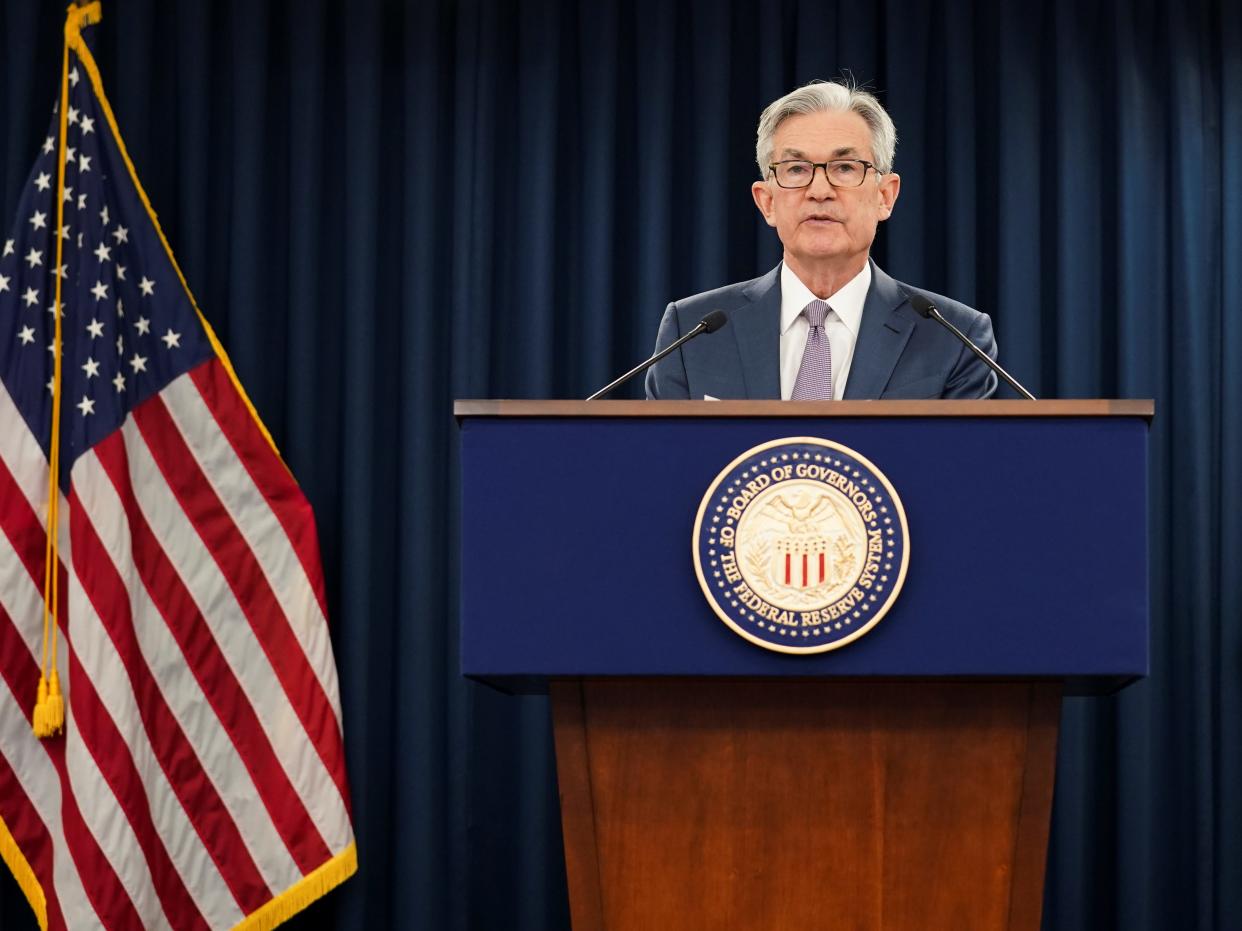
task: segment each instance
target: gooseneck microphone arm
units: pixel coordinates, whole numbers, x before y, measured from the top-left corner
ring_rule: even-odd
[[[907,292],[906,296],[914,310],[925,318],[932,318],[946,328],[1015,391],[1028,400],[1036,400],[1035,396],[1005,371],[1002,367],[955,326],[946,319],[931,301],[921,294],[913,292]]]
[[[715,310],[704,316],[695,327],[667,347],[622,375],[587,398],[587,401],[595,400],[607,394],[634,376],[642,372],[679,348],[687,342],[703,333],[710,333],[719,329],[727,323],[727,316],[723,311]]]

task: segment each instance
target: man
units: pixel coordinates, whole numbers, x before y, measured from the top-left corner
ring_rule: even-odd
[[[670,303],[659,326],[657,350],[670,344],[712,310],[725,310],[730,323],[723,331],[694,339],[647,372],[646,396],[658,399],[761,399],[984,398],[996,391],[996,376],[936,321],[918,316],[905,294],[919,290],[893,280],[868,258],[878,223],[890,217],[900,190],[900,178],[892,169],[897,135],[891,119],[872,94],[840,83],[814,82],[790,93],[767,106],[758,125],[756,154],[762,180],[751,185],[756,206],[783,243],[783,262],[765,276]],[[994,359],[996,348],[988,316],[942,296],[923,291],[951,321]]]

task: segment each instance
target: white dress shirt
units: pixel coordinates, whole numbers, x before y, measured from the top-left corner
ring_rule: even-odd
[[[833,399],[842,399],[851,365],[866,297],[872,280],[869,260],[859,273],[825,301],[831,307],[824,324],[830,348]],[[812,301],[820,299],[782,262],[781,285],[780,382],[782,399],[789,400],[792,395],[811,326],[801,311]]]

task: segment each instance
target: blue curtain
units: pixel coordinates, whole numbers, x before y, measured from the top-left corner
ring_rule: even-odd
[[[187,276],[318,515],[341,678],[361,873],[292,923],[299,928],[555,929],[569,926],[548,715],[543,699],[503,697],[457,675],[457,471],[453,397],[581,397],[647,354],[667,300],[764,272],[779,259],[779,246],[750,203],[754,125],[764,104],[802,81],[847,73],[877,89],[898,125],[903,194],[873,253],[890,273],[991,312],[1005,365],[1042,397],[1155,397],[1151,474],[1152,677],[1112,698],[1066,702],[1044,924],[1057,931],[1235,929],[1242,925],[1242,323],[1242,6],[1232,0],[1048,0],[887,0],[876,4],[811,0],[388,1],[114,0],[95,39],[104,79],[135,162]],[[57,92],[63,3],[4,0],[0,12],[0,222],[8,224]],[[15,885],[0,884],[0,925],[33,926]]]

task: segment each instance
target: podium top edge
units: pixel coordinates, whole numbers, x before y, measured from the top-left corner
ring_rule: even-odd
[[[462,399],[454,402],[453,412],[458,421],[468,418],[646,418],[786,418],[831,417],[866,418],[891,417],[1140,417],[1150,421],[1154,415],[1154,399],[1011,400],[887,400],[831,401],[730,400],[725,401],[681,400],[664,401],[614,400],[579,401],[568,400]]]

